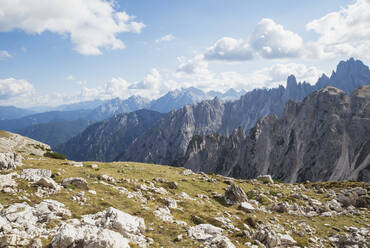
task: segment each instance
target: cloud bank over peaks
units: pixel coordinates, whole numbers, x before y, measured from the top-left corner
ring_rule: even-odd
[[[114,1],[96,0],[66,0],[62,1],[58,0],[34,0],[30,1],[14,0],[0,0],[0,31],[5,32],[11,31],[15,29],[19,29],[31,34],[40,34],[47,31],[59,34],[69,38],[75,45],[75,50],[79,53],[85,55],[97,55],[102,54],[101,49],[125,49],[124,42],[117,38],[117,34],[124,32],[140,33],[145,26],[144,23],[134,21],[135,17],[130,15],[123,11],[116,11]]]

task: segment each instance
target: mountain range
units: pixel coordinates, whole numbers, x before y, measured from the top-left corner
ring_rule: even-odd
[[[205,136],[194,136],[190,142],[183,162],[185,167],[197,171],[210,172],[238,178],[254,178],[259,175],[268,174],[274,178],[285,182],[324,181],[353,180],[370,181],[370,85],[359,88],[348,95],[343,91],[330,86],[313,93],[300,102],[289,101],[286,105],[284,112],[280,118],[273,114],[260,119],[256,126],[250,130],[249,136],[240,128],[235,130],[230,137],[216,134]]]
[[[58,106],[53,108],[47,107],[43,107],[33,108],[32,110],[16,108],[11,106],[7,107],[0,107],[0,129],[19,133],[44,142],[49,144],[53,147],[68,140],[81,132],[90,124],[102,121],[117,114],[132,112],[141,109],[145,109],[154,110],[159,112],[166,113],[174,109],[177,109],[187,104],[192,104],[210,98],[215,94],[226,99],[237,98],[245,91],[239,92],[231,89],[225,93],[216,92],[206,93],[201,90],[192,87],[186,89],[171,91],[157,99],[151,100],[138,96],[132,96],[127,99],[116,98],[104,101],[100,100],[96,100],[65,105]],[[37,113],[32,111],[43,111],[48,110],[47,112]]]
[[[352,58],[346,61],[341,61],[338,65],[336,71],[332,73],[330,78],[325,75],[321,76],[315,85],[311,85],[305,82],[301,83],[297,83],[296,79],[293,75],[288,77],[286,87],[280,86],[276,88],[268,89],[258,89],[248,92],[239,99],[235,101],[223,102],[219,99],[207,100],[197,104],[185,106],[176,111],[172,111],[167,117],[162,119],[148,131],[137,138],[133,144],[132,144],[115,159],[115,160],[148,162],[155,163],[177,165],[183,165],[182,160],[186,153],[189,143],[194,135],[204,135],[216,133],[222,134],[228,136],[237,128],[241,127],[246,132],[255,126],[259,119],[268,115],[273,114],[280,116],[283,112],[285,105],[289,100],[300,101],[313,92],[328,86],[338,87],[347,93],[357,88],[370,82],[370,71],[368,66],[364,65],[361,61]]]

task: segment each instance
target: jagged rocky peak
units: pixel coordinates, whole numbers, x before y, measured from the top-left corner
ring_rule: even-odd
[[[362,61],[353,59],[355,58],[351,58],[346,61],[342,61],[338,64],[335,73],[334,70],[327,84],[341,89],[345,91],[348,94],[354,89],[359,87],[363,85],[369,84],[370,80],[370,71],[368,66],[364,65]]]

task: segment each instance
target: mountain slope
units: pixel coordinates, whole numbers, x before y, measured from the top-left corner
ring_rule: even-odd
[[[30,110],[19,108],[11,106],[0,106],[0,120],[4,120],[20,118],[25,116],[33,114],[34,112]]]
[[[92,110],[77,110],[75,111],[55,111],[35,114],[23,117],[18,119],[4,120],[0,121],[0,129],[11,131],[17,131],[25,128],[32,125],[47,123],[51,122],[66,121],[71,121],[80,119],[86,117]]]
[[[22,135],[48,144],[53,148],[57,145],[63,143],[67,141],[81,132],[91,124],[91,120],[83,119],[72,121],[63,121],[32,125],[25,128],[17,132]]]
[[[337,85],[354,90],[353,86],[366,84],[365,79],[370,78],[370,69],[357,60],[350,59],[347,61],[339,63],[335,75],[330,78],[324,75],[319,79],[316,85],[311,85],[307,83],[297,83],[294,75],[288,78],[286,87],[281,86],[277,88],[269,89],[257,89],[249,92],[236,101],[223,103],[217,99],[210,101],[205,101],[198,104],[186,106],[176,111],[172,111],[167,118],[160,122],[141,136],[120,155],[116,160],[128,160],[146,162],[151,162],[165,164],[182,164],[179,161],[185,154],[189,143],[193,135],[201,134],[218,133],[229,136],[235,128],[241,127],[246,131],[252,128],[260,118],[271,114],[282,115],[287,100],[301,101],[305,97],[316,90],[329,85],[335,86]],[[341,75],[347,75],[351,75],[347,83],[343,86]]]
[[[84,160],[105,161],[112,161],[123,150],[138,136],[150,128],[161,118],[166,115],[154,111],[146,110],[138,110],[138,111],[116,115],[102,122],[96,123],[90,126],[80,134],[74,137],[67,142],[56,147],[55,150],[62,153],[66,154],[68,158],[80,161]]]
[[[349,97],[345,92],[333,87],[327,87],[310,95],[302,102],[289,101],[280,119],[275,115],[270,115],[261,119],[251,131],[250,136],[247,137],[241,129],[237,130],[228,138],[221,136],[198,137],[193,139],[188,148],[184,161],[184,166],[197,171],[214,172],[229,176],[245,178],[253,178],[262,174],[270,174],[276,179],[288,182],[339,180],[354,179],[370,182],[370,85],[354,90]]]

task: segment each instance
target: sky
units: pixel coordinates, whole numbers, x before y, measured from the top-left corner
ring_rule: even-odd
[[[340,60],[345,60],[351,57],[360,59],[366,64],[370,65],[370,0],[313,0],[307,1],[285,0],[248,0],[154,0],[0,0],[0,105],[12,105],[20,107],[50,106],[97,99],[126,98],[136,95],[154,99],[172,90],[193,86],[206,91],[215,90],[224,92],[230,88],[249,90],[256,88],[269,88],[284,85],[288,76],[293,73],[299,80],[314,84],[323,73],[330,75]]]

